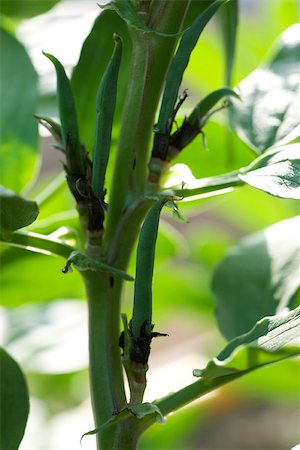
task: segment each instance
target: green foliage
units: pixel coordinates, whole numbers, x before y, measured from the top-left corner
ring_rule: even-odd
[[[299,218],[293,218],[278,223],[243,240],[241,244],[229,252],[217,268],[214,274],[213,283],[213,290],[217,303],[216,314],[220,330],[227,339],[231,339],[249,331],[259,319],[265,316],[273,315],[292,307],[299,284],[299,257],[300,253],[298,244]]]
[[[202,371],[195,370],[193,374],[205,378],[215,378],[245,373],[258,368],[281,360],[286,358],[300,354],[300,350],[297,341],[299,337],[298,328],[300,324],[300,306],[294,310],[290,312],[263,318],[248,332],[230,341],[220,354],[207,364],[206,368]]]
[[[300,144],[297,143],[267,151],[253,162],[248,168],[242,169],[239,178],[248,184],[256,188],[264,191],[275,196],[285,198],[300,199]]]
[[[229,2],[221,9],[220,14],[222,30],[222,36],[224,44],[225,73],[225,81],[227,86],[231,86],[232,82],[232,75],[234,64],[236,45],[237,32],[238,28],[239,16],[239,5],[238,0],[233,0]]]
[[[1,0],[1,13],[10,17],[23,18],[27,18],[42,14],[46,12],[52,8],[56,4],[61,0],[38,0],[40,1],[32,0]]]
[[[19,366],[13,358],[0,347],[0,364],[1,368],[0,391],[0,448],[4,450],[17,450],[23,437],[29,412],[29,397],[26,382],[23,374]]]
[[[85,318],[85,303],[70,301],[88,296],[89,326],[89,366],[95,429],[85,434],[96,434],[97,448],[136,448],[139,436],[147,427],[188,403],[254,370],[300,353],[295,340],[299,323],[299,307],[289,312],[299,301],[299,260],[297,204],[292,200],[299,199],[300,169],[299,139],[299,116],[295,98],[299,84],[297,58],[299,51],[298,26],[294,25],[282,34],[268,61],[231,90],[233,68],[252,70],[267,48],[262,46],[259,54],[250,52],[261,42],[253,31],[261,26],[239,17],[238,0],[164,2],[144,0],[113,0],[96,20],[82,48],[79,60],[69,81],[63,66],[54,56],[46,54],[56,69],[60,123],[42,113],[35,117],[56,139],[54,147],[66,154],[67,181],[77,205],[64,184],[63,174],[52,180],[50,174],[25,193],[28,200],[1,186],[1,260],[4,321],[8,324],[5,343],[17,349],[21,342],[28,348],[23,360],[25,371],[40,386],[32,394],[48,399],[67,389],[69,397],[76,376],[86,368],[86,359],[75,356],[62,364],[41,366],[41,361],[51,353],[55,354],[64,339],[79,342]],[[7,31],[1,31],[5,78],[1,94],[4,100],[2,136],[3,184],[18,192],[27,185],[36,161],[37,124],[32,117],[37,99],[36,74],[23,47]],[[220,337],[213,324],[213,295],[216,301],[216,315],[220,330],[229,341],[225,348],[201,370],[194,370],[199,380],[153,403],[143,402],[151,340],[161,334],[153,331],[153,322],[160,326],[185,332],[186,314],[191,316],[192,324],[212,336],[202,356],[209,359],[220,345]],[[13,416],[13,425],[4,425],[3,437],[16,440],[8,446],[17,448],[24,432],[28,409],[28,395],[25,389],[23,405]],[[278,389],[293,396],[295,381],[291,373],[296,362],[273,368],[276,380],[268,384],[270,394]],[[214,16],[221,21],[225,58],[225,88],[221,75],[221,44],[214,44],[215,23],[207,25]],[[182,223],[173,224],[159,213],[166,202],[178,217],[192,219],[187,233]],[[266,42],[291,23],[290,8],[286,8],[280,26],[266,29]],[[5,15],[24,17],[23,4],[4,1]],[[129,312],[133,307],[132,323],[124,322],[124,337],[119,330],[121,308]],[[161,446],[181,445],[186,448],[183,437],[169,439],[167,427],[164,440],[158,441]],[[27,10],[29,16],[51,7],[56,1],[48,1]],[[125,368],[130,388],[130,401],[125,395],[121,362]],[[225,106],[230,108],[232,126],[239,136],[229,130],[224,115]],[[165,145],[165,155],[153,152],[149,164],[153,127],[155,133],[153,150]],[[243,51],[235,61],[237,25]],[[15,367],[12,359],[2,350],[3,367]],[[136,271],[135,285],[127,283],[122,304],[123,283]],[[264,375],[254,374],[261,390],[267,385]],[[70,318],[76,302],[81,323]],[[58,388],[54,377],[64,371],[64,380]],[[233,249],[238,237],[254,232]],[[43,343],[34,336],[45,331],[49,329]],[[196,428],[196,419],[191,419],[185,429]],[[178,100],[178,94],[189,85],[189,97],[186,93]],[[117,32],[119,36],[114,51],[112,36]],[[106,188],[110,191],[109,204],[104,203]],[[212,270],[217,266],[213,278],[213,294],[210,290]],[[231,196],[214,199],[209,198],[229,192]],[[137,256],[129,261],[138,240]],[[50,414],[58,410],[53,404],[47,408]],[[27,315],[29,310],[34,318],[29,326]],[[273,3],[269,8],[273,16],[277,10]],[[9,384],[3,395],[13,394]],[[71,276],[63,276],[73,268],[77,269]],[[259,154],[255,160],[248,147]],[[231,97],[218,108],[218,101]],[[5,398],[4,407],[14,404]],[[163,93],[160,111],[158,105],[162,89]],[[182,427],[178,426],[176,432],[184,434]],[[245,39],[245,28],[251,40]],[[78,403],[85,399],[78,394]]]
[[[299,81],[298,73],[300,45],[299,32],[299,25],[293,25],[282,34],[273,52],[271,59],[261,67],[257,69],[237,86],[243,102],[233,101],[232,116],[232,125],[241,138],[257,153],[263,153],[267,148],[287,143],[299,137],[300,131],[299,123],[300,119],[298,103]]]
[[[123,43],[122,59],[118,87],[118,92],[115,116],[115,125],[119,123],[123,104],[127,88],[128,74],[128,70],[130,62],[131,44],[128,32],[126,25],[116,13],[112,11],[103,11],[96,20],[90,33],[83,44],[79,60],[72,73],[71,82],[75,102],[77,111],[80,134],[82,140],[88,151],[92,151],[94,144],[96,120],[96,98],[99,82],[102,78],[110,57],[113,52],[114,43],[112,37],[116,31],[121,38]],[[88,66],[89,70],[85,70]]]
[[[13,231],[25,227],[29,225],[36,220],[39,212],[37,204],[35,202],[27,200],[17,195],[10,190],[0,186],[0,228],[1,232],[6,231]]]
[[[192,52],[200,36],[208,22],[214,15],[218,9],[224,2],[224,0],[216,0],[213,4],[208,7],[199,17],[197,17],[189,29],[183,34],[177,51],[171,63],[166,80],[166,85],[163,96],[158,121],[156,128],[156,132],[163,133],[167,133],[171,125],[170,121],[172,118],[174,109],[177,99],[180,86],[184,72],[187,66]]]
[[[1,167],[0,176],[0,183],[17,192],[20,192],[33,176],[33,172],[36,166],[38,143],[38,132],[37,125],[33,117],[35,111],[37,98],[37,76],[32,64],[26,51],[22,44],[6,31],[2,29],[0,31],[0,52],[1,56],[0,87],[1,118],[0,145],[0,163]],[[22,67],[22,77],[19,76],[20,67]]]

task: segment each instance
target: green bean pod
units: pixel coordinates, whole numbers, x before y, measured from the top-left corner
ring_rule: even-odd
[[[108,162],[111,143],[112,128],[115,109],[116,105],[117,89],[118,76],[122,54],[122,43],[121,39],[118,35],[114,34],[115,46],[113,54],[105,71],[99,85],[96,102],[97,117],[95,145],[93,152],[92,183],[93,192],[97,197],[102,198],[104,194],[104,189],[105,175]]]
[[[184,72],[188,64],[191,53],[196,45],[199,38],[202,32],[209,21],[214,15],[220,6],[226,2],[226,0],[216,0],[213,4],[208,7],[193,23],[189,29],[184,33],[181,40],[177,51],[172,61],[167,75],[166,82],[161,105],[158,122],[156,126],[157,132],[164,134],[168,133],[172,124],[169,123],[172,117],[178,95],[178,93]]]
[[[131,328],[133,337],[141,337],[143,331],[151,335],[152,311],[152,284],[154,265],[155,251],[158,229],[161,210],[166,202],[166,199],[159,201],[151,208],[146,217],[141,230],[138,244],[136,262],[136,270],[134,290],[134,301]],[[143,329],[146,325],[147,330]]]
[[[70,82],[65,72],[64,68],[57,58],[50,54],[43,52],[43,53],[53,64],[55,68],[57,77],[57,91],[59,108],[59,112],[62,130],[62,140],[66,153],[67,165],[67,169],[70,175],[85,175],[85,159],[79,139],[76,111],[72,92]]]

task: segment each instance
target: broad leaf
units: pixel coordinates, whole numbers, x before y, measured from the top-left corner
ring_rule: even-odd
[[[89,35],[86,39],[83,45],[79,61],[74,69],[71,80],[75,102],[77,109],[77,115],[81,140],[88,150],[92,151],[95,139],[96,117],[96,97],[99,84],[109,60],[112,54],[114,46],[113,33],[116,32],[121,36],[123,43],[123,51],[118,86],[118,93],[115,117],[117,123],[120,119],[124,100],[127,89],[128,72],[131,49],[131,43],[126,25],[118,15],[113,11],[103,11],[97,18]]]
[[[20,192],[32,177],[35,166],[38,147],[38,126],[33,116],[36,107],[37,93],[37,75],[23,45],[15,39],[12,35],[1,29],[0,32],[0,50],[1,60],[0,83],[1,124],[0,131],[0,164],[1,168],[0,175],[0,183],[18,192]]]
[[[26,18],[33,17],[37,15],[42,14],[46,12],[51,9],[54,5],[61,0],[38,0],[40,1],[34,0],[1,0],[1,13],[8,16],[12,17],[21,18]]]
[[[0,186],[0,231],[13,231],[18,229],[29,225],[35,221],[39,213],[38,208],[36,202],[27,200],[17,195],[10,190]]]
[[[270,61],[253,72],[238,85],[242,102],[233,101],[232,116],[232,125],[242,139],[259,154],[273,146],[290,142],[300,135],[300,120],[299,97],[300,80],[299,73],[300,35],[300,25],[293,25],[282,34]]]
[[[243,374],[261,367],[281,360],[293,356],[300,354],[300,306],[291,312],[281,314],[271,317],[266,317],[257,322],[255,326],[247,333],[237,337],[230,342],[228,344],[218,356],[209,362],[203,371],[193,371],[196,376],[212,378],[235,374]]]
[[[229,340],[250,330],[258,320],[266,316],[273,315],[291,307],[293,304],[300,280],[299,272],[300,262],[300,249],[299,236],[300,218],[296,217],[278,223],[243,240],[239,246],[230,251],[217,268],[214,274],[212,287],[216,300],[216,314],[219,327],[224,336]]]
[[[4,351],[4,349],[0,348],[0,365],[1,369],[0,386],[0,448],[3,450],[17,450],[23,437],[29,412],[29,397],[26,382],[23,374],[20,368],[14,359]]]
[[[8,247],[2,252],[0,261],[1,269],[1,304],[8,307],[18,306],[27,303],[44,302],[53,300],[59,298],[85,298],[84,288],[80,274],[76,271],[71,276],[66,276],[61,272],[63,264],[61,259],[41,254],[35,253],[19,248]]]
[[[246,183],[256,188],[278,197],[296,199],[300,199],[300,143],[292,144],[266,152],[258,158],[246,168],[241,170],[239,177]]]

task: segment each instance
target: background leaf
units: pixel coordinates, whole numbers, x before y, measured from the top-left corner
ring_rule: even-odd
[[[212,287],[216,300],[216,315],[219,327],[223,335],[229,340],[249,331],[257,321],[263,317],[276,314],[293,305],[295,294],[299,286],[299,272],[300,260],[299,241],[298,237],[299,233],[300,218],[296,217],[278,223],[243,240],[239,246],[230,251],[217,268],[214,274]]]
[[[41,302],[58,298],[84,298],[84,288],[81,277],[76,271],[66,275],[61,272],[64,265],[64,260],[58,258],[31,252],[18,248],[6,247],[1,254],[1,265],[2,269],[1,280],[1,301],[2,305],[9,307],[30,303]]]
[[[247,333],[237,337],[229,343],[218,356],[208,363],[207,367],[202,371],[200,377],[207,377],[211,378],[218,377],[250,371],[263,366],[300,353],[300,348],[297,344],[297,338],[299,343],[300,306],[291,312],[270,317],[266,317],[261,320]]]
[[[231,86],[233,68],[235,56],[236,41],[239,16],[239,7],[238,0],[231,0],[230,2],[226,3],[220,11],[221,26],[222,36],[222,40],[224,44],[225,73],[225,82],[227,86]]]
[[[37,96],[37,76],[30,60],[23,45],[11,35],[2,29],[0,31],[0,50],[1,60],[0,83],[1,120],[0,143],[0,183],[17,192],[21,191],[31,178],[36,164],[36,159],[38,147],[38,127],[33,115],[35,112]]]
[[[239,176],[241,180],[256,188],[278,197],[296,199],[300,199],[300,144],[292,144],[273,150],[267,152],[260,157],[251,164],[248,169],[242,170]]]
[[[46,12],[51,9],[54,5],[61,0],[38,0],[40,1],[34,0],[1,0],[1,13],[8,16],[12,17],[21,18],[27,18],[35,16]]]
[[[0,348],[0,364],[1,368],[0,391],[0,446],[1,450],[17,450],[23,437],[29,411],[29,398],[25,378],[20,368],[14,359],[6,353],[4,349]]]
[[[6,230],[13,231],[18,229],[29,225],[35,221],[39,213],[38,208],[36,202],[27,200],[17,195],[10,190],[0,186],[0,230],[2,231]]]
[[[95,139],[96,117],[96,97],[98,86],[113,51],[114,46],[113,33],[117,32],[122,39],[123,43],[123,48],[122,59],[118,83],[118,93],[115,117],[115,123],[119,123],[121,114],[123,102],[126,94],[129,65],[129,61],[131,50],[131,44],[127,28],[122,19],[113,11],[103,11],[97,18],[89,35],[83,45],[79,60],[73,72],[71,80],[75,102],[77,109],[80,134],[82,143],[86,146],[87,150],[91,152]]]
[[[273,146],[290,142],[300,135],[299,89],[300,85],[299,68],[300,38],[300,25],[293,25],[282,34],[269,62],[254,71],[238,85],[241,96],[242,102],[232,100],[233,106],[231,110],[232,125],[238,134],[255,152],[260,153]]]

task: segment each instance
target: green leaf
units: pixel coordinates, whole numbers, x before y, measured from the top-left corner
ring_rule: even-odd
[[[35,202],[27,200],[17,195],[10,190],[0,185],[0,231],[13,231],[18,229],[29,225],[35,221],[39,213],[37,204]]]
[[[240,179],[251,186],[278,197],[294,199],[300,199],[300,144],[297,143],[274,149],[266,152],[258,158],[246,168],[241,170],[239,175]]]
[[[299,284],[300,249],[298,238],[299,234],[300,218],[296,217],[278,223],[243,240],[239,246],[230,251],[217,268],[213,277],[212,289],[216,299],[216,316],[220,330],[228,340],[247,332],[253,327],[255,323],[263,317],[276,314],[288,308],[292,307]]]
[[[157,422],[160,423],[164,423],[165,419],[160,410],[155,404],[150,403],[146,402],[146,403],[137,404],[129,406],[129,410],[138,418],[141,419],[145,417],[147,415],[153,415],[154,413]]]
[[[249,332],[237,337],[230,342],[228,344],[218,356],[209,362],[203,371],[196,370],[193,375],[210,378],[222,377],[238,373],[242,374],[289,357],[295,356],[300,354],[299,339],[300,315],[300,306],[293,311],[276,315],[271,317],[266,317],[257,322]]]
[[[19,305],[45,302],[60,298],[83,299],[85,298],[84,288],[80,274],[76,270],[70,277],[62,275],[62,261],[61,259],[42,254],[30,252],[21,248],[7,247],[1,253],[1,257],[0,261],[1,269],[1,304],[8,307],[20,306]]]
[[[231,111],[232,125],[240,137],[258,154],[273,146],[286,144],[300,136],[300,121],[299,98],[300,79],[299,74],[300,32],[300,25],[293,25],[282,34],[273,53],[271,60],[253,72],[238,85],[242,102],[233,101],[233,107]]]
[[[78,121],[81,139],[87,149],[91,152],[94,146],[96,122],[96,98],[98,86],[113,52],[114,44],[112,37],[115,32],[122,38],[123,44],[123,50],[118,85],[118,94],[115,115],[115,122],[119,122],[121,116],[122,108],[127,89],[127,84],[131,50],[131,42],[126,25],[120,17],[113,11],[103,11],[96,20],[90,33],[83,44],[80,57],[71,77],[71,81],[77,112]]]
[[[54,5],[61,0],[38,0],[40,1],[34,0],[1,0],[1,13],[8,16],[12,17],[21,18],[29,18],[46,12],[51,9]]]
[[[63,270],[64,274],[65,273],[71,272],[71,265],[73,265],[77,270],[82,271],[94,271],[107,272],[128,281],[132,281],[135,279],[125,272],[121,270],[106,264],[103,262],[90,257],[83,254],[77,251],[73,251],[67,260],[66,266]]]
[[[227,86],[231,86],[232,75],[234,63],[236,43],[237,30],[238,26],[239,14],[239,7],[238,0],[231,0],[222,8],[220,12],[222,39],[224,44],[225,56],[225,81]]]
[[[0,365],[1,369],[0,388],[0,448],[3,450],[17,450],[23,437],[29,412],[29,397],[26,382],[23,374],[20,368],[14,359],[2,348],[0,348]]]
[[[213,4],[208,7],[200,16],[196,18],[192,25],[183,35],[176,53],[172,61],[166,77],[166,82],[159,114],[158,122],[156,126],[156,131],[159,133],[165,134],[168,128],[171,124],[169,122],[173,115],[173,113],[177,99],[178,93],[184,72],[188,64],[192,52],[197,43],[199,38],[205,27],[221,5],[224,4],[224,0],[216,0]]]
[[[33,176],[33,172],[36,166],[38,146],[38,127],[36,122],[33,117],[35,111],[37,98],[37,75],[23,45],[19,42],[11,35],[2,29],[0,29],[0,51],[1,59],[0,82],[1,123],[0,140],[0,183],[17,192],[20,192]]]
[[[85,436],[92,435],[96,434],[106,429],[112,425],[122,421],[129,417],[131,413],[132,414],[139,419],[143,419],[147,415],[154,415],[156,422],[160,423],[164,423],[165,419],[162,414],[159,408],[155,405],[151,403],[144,403],[140,404],[130,405],[124,409],[104,423],[99,427],[83,434],[81,438],[81,442]]]

